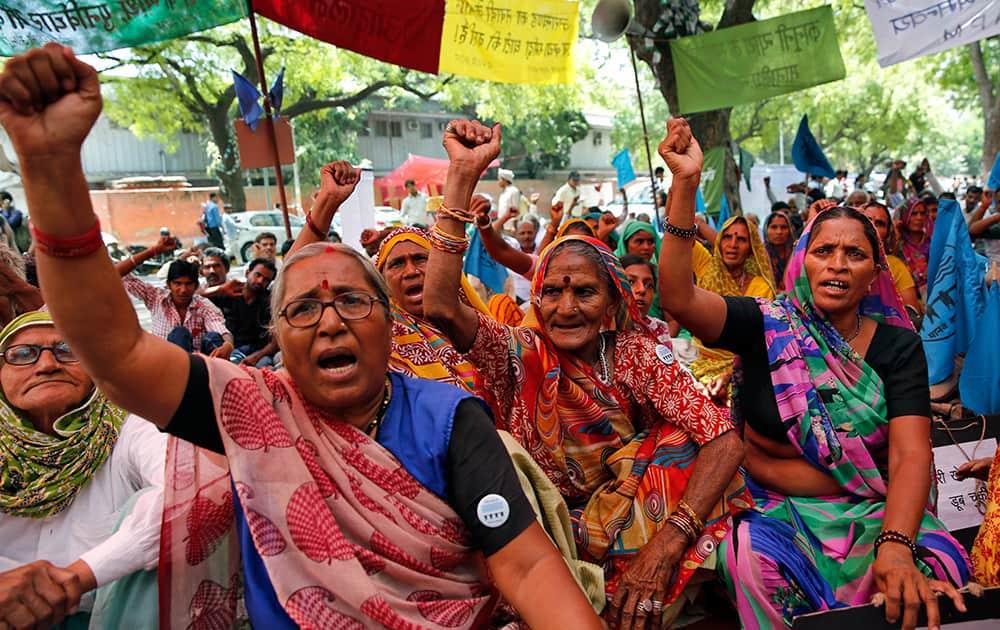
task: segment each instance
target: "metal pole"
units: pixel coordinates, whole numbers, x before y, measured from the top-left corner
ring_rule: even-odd
[[[640,87],[635,52],[629,40],[630,56],[633,69],[642,126],[644,143],[652,190],[654,207],[657,217],[657,221],[662,232],[662,222],[659,209],[657,205],[657,189],[655,177],[651,159],[651,153],[649,143],[648,133]]]
[[[302,209],[301,188],[299,172],[297,164],[297,156],[298,156],[295,132],[295,126],[294,121],[291,121],[292,139],[294,161],[293,162],[293,183],[296,214],[300,213]]]
[[[292,235],[287,203],[276,134],[270,101],[268,95],[268,88],[265,75],[261,50],[252,0],[247,0],[250,25],[261,90],[264,96],[265,122],[271,142],[274,160],[279,197],[285,225],[286,239],[291,240]]]
[[[779,163],[783,166],[785,163],[784,131],[783,121],[779,121]]]

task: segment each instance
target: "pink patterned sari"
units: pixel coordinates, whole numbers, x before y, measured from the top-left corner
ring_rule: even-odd
[[[262,560],[280,604],[295,623],[304,628],[360,628],[370,626],[438,628],[469,628],[487,623],[496,603],[495,590],[487,579],[482,555],[471,547],[466,528],[452,508],[416,480],[391,453],[356,428],[333,419],[304,401],[287,374],[240,368],[222,360],[207,359],[215,411],[226,453],[224,458],[175,439],[168,453],[168,470],[161,553],[161,627],[218,628],[234,627],[244,615],[232,492],[235,487],[256,550]]]

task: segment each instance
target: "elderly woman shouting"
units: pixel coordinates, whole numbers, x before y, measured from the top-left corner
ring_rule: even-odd
[[[700,148],[684,119],[671,120],[659,152],[674,174],[674,194],[660,264],[660,280],[666,308],[705,343],[718,345],[741,356],[743,379],[734,396],[734,415],[742,418],[747,482],[754,494],[755,510],[742,513],[720,550],[722,574],[746,628],[790,626],[795,615],[867,603],[875,592],[885,593],[887,620],[914,629],[921,604],[926,604],[930,628],[940,623],[935,593],[947,593],[961,610],[963,603],[955,588],[964,586],[969,574],[967,554],[934,515],[927,367],[919,336],[914,333],[884,262],[886,258],[871,220],[853,208],[836,207],[819,211],[802,232],[785,273],[786,293],[776,299],[718,295],[694,285],[690,276],[695,197],[703,161]]]
[[[15,318],[0,334],[3,364],[0,368],[0,597],[0,628],[47,627],[60,623],[73,609],[79,610],[64,620],[72,627],[86,627],[96,603],[87,591],[112,584],[101,595],[129,592],[134,605],[142,594],[152,598],[153,608],[130,611],[146,617],[110,619],[108,612],[122,609],[121,602],[101,596],[97,607],[103,615],[95,627],[156,627],[156,573],[142,574],[142,578],[118,582],[120,578],[158,566],[166,437],[148,423],[109,402],[84,371],[77,357],[45,312],[30,312]]]
[[[241,555],[245,587],[233,573],[185,581],[189,593],[171,598],[171,605],[188,606],[194,621],[225,623],[234,611],[238,590],[244,594],[250,622],[257,627],[474,627],[488,622],[499,592],[535,627],[598,627],[597,617],[527,505],[505,451],[481,404],[459,388],[387,372],[392,340],[386,284],[364,256],[345,246],[315,243],[287,259],[273,293],[275,338],[285,357],[285,368],[277,373],[235,366],[227,361],[191,355],[142,330],[103,247],[80,164],[80,146],[102,109],[97,73],[62,46],[50,44],[9,61],[0,79],[0,119],[18,152],[33,218],[40,276],[53,316],[84,365],[109,397],[174,434],[225,456],[226,475],[213,479],[185,505],[168,505],[168,517],[188,508],[189,518],[172,519],[174,546],[173,572],[200,571],[215,552],[235,546]],[[200,470],[182,468],[177,488],[193,486]],[[226,545],[227,521],[236,529]],[[80,308],[97,302],[101,309]]]
[[[668,620],[680,607],[667,608],[727,530],[730,512],[748,504],[739,482],[727,493],[741,459],[740,443],[727,419],[721,417],[708,399],[695,390],[689,374],[680,368],[669,346],[659,344],[643,325],[620,263],[604,244],[590,237],[568,236],[557,240],[541,254],[533,280],[531,309],[525,327],[504,327],[456,299],[461,273],[461,252],[467,243],[464,222],[471,222],[483,198],[470,199],[480,173],[500,152],[500,128],[454,120],[445,131],[444,144],[451,160],[445,198],[433,234],[424,295],[425,313],[476,366],[479,386],[496,412],[497,427],[508,431],[523,445],[558,488],[574,515],[577,544],[586,557],[606,564],[608,592],[614,597],[608,620],[626,627],[644,626],[662,615]]]

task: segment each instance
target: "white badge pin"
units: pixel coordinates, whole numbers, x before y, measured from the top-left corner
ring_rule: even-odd
[[[673,354],[671,349],[665,345],[661,344],[656,347],[656,355],[663,363],[667,365],[671,365],[675,360],[674,354]]]
[[[480,522],[485,526],[491,528],[496,528],[505,524],[509,518],[510,512],[509,504],[505,498],[497,494],[488,494],[479,501],[477,508],[477,515]]]

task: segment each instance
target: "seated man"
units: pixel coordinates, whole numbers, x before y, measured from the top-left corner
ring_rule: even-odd
[[[253,248],[254,258],[263,258],[275,263],[277,256],[277,238],[275,234],[270,232],[263,232],[255,236]]]
[[[197,294],[199,266],[183,259],[172,262],[167,273],[167,289],[157,288],[130,274],[145,258],[153,255],[165,246],[163,238],[157,245],[117,263],[116,268],[122,277],[125,288],[133,296],[144,302],[152,317],[152,333],[177,345],[189,352],[197,351],[215,357],[229,358],[234,348],[232,336],[225,325],[225,319],[221,311],[206,298]]]
[[[206,286],[199,289],[199,294],[204,294],[207,289],[222,285],[226,282],[227,275],[230,269],[230,259],[223,250],[215,247],[209,247],[204,250],[201,261],[200,273],[206,282]]]
[[[72,625],[86,627],[95,599],[85,593],[138,571],[155,569],[158,563],[166,439],[155,427],[105,400],[54,326],[48,313],[35,311],[19,316],[0,332],[3,361],[0,376],[0,542],[0,628],[49,627],[77,608]],[[155,602],[156,573],[144,579]],[[156,609],[138,611],[155,623]]]
[[[270,306],[271,295],[269,287],[277,272],[274,262],[265,258],[256,258],[249,263],[246,274],[246,281],[241,284],[239,296],[234,296],[221,289],[237,280],[231,280],[220,287],[208,289],[204,295],[224,313],[226,328],[233,333],[235,349],[230,357],[231,361],[261,368],[273,365],[272,357],[278,349],[270,334],[271,313]]]

